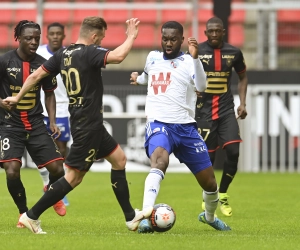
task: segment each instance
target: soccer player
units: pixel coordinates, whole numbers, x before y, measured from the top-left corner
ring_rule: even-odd
[[[148,86],[145,112],[146,110],[147,121],[145,132],[145,147],[147,156],[150,158],[151,165],[151,169],[145,181],[143,204],[143,209],[154,206],[158,194],[160,189],[160,183],[164,179],[169,163],[169,156],[172,152],[181,163],[185,163],[190,170],[194,175],[198,183],[203,189],[203,195],[206,207],[205,212],[200,213],[198,217],[199,221],[209,225],[218,230],[226,231],[231,229],[224,222],[214,216],[215,211],[218,203],[218,189],[212,166],[205,143],[198,133],[196,122],[194,119],[195,113],[196,94],[195,90],[200,91],[204,91],[206,87],[206,76],[202,64],[198,58],[198,45],[195,38],[188,38],[188,46],[190,55],[181,52],[181,46],[184,40],[183,33],[183,28],[181,24],[175,21],[171,21],[164,23],[161,29],[161,42],[163,52],[155,51],[151,51],[148,56],[145,65],[144,72],[140,75],[136,72],[132,72],[131,77],[131,84],[136,85],[140,84]],[[150,225],[149,220],[143,219],[138,228],[138,233],[151,233],[153,230]]]
[[[204,139],[208,148],[211,161],[214,163],[216,150],[221,146],[226,153],[221,180],[219,188],[220,205],[220,209],[223,214],[227,216],[232,216],[232,209],[228,202],[228,196],[227,191],[237,171],[238,160],[239,156],[239,145],[241,141],[237,119],[243,119],[247,116],[246,105],[247,78],[246,71],[246,67],[242,52],[237,48],[223,41],[223,37],[225,33],[223,26],[222,20],[216,17],[207,20],[205,33],[207,37],[207,41],[199,44],[199,57],[202,63],[207,76],[207,89],[200,93],[199,92],[196,107],[196,119],[199,131]],[[233,97],[231,90],[231,77],[233,67],[237,73],[239,78],[238,89],[240,101],[240,105],[237,109],[237,116],[235,115]],[[205,205],[203,202],[202,207],[205,211]]]
[[[44,91],[47,98],[46,105],[50,121],[50,128],[53,136],[59,136],[60,132],[55,123],[55,97],[53,92],[57,85],[55,77],[49,76],[43,79],[27,94],[21,102],[9,110],[3,101],[4,98],[17,95],[27,77],[44,63],[46,60],[36,53],[39,43],[41,31],[40,26],[36,23],[24,20],[15,25],[14,36],[15,40],[19,42],[19,47],[4,54],[0,58],[0,137],[1,141],[0,156],[0,166],[6,171],[7,187],[9,192],[18,208],[20,215],[28,211],[25,190],[20,177],[20,171],[22,163],[21,159],[26,148],[38,168],[47,168],[50,173],[49,180],[50,178],[49,186],[64,175],[63,162],[63,158],[60,153],[50,134],[49,134],[43,121],[43,109],[40,100],[41,87]],[[57,201],[57,204],[53,203],[55,211],[63,217],[66,213],[66,209],[62,202]],[[18,222],[17,227],[22,228],[22,223]]]
[[[56,124],[59,128],[61,135],[55,141],[63,157],[65,158],[67,153],[67,143],[70,139],[69,115],[68,108],[69,101],[64,84],[63,85],[62,79],[60,74],[56,75],[57,83],[57,87],[54,91],[56,100]],[[40,45],[37,50],[37,53],[46,59],[48,59],[58,50],[64,46],[62,44],[65,37],[64,26],[57,22],[48,25],[47,30],[47,34],[48,44]],[[47,112],[45,108],[45,100],[43,90],[41,93],[41,100],[44,110],[44,121],[46,125],[49,132],[50,132],[50,121]],[[44,189],[48,185],[49,181],[49,173],[46,168],[40,168],[39,171],[43,181]],[[63,201],[65,205],[69,205],[67,198],[68,197],[64,197]]]
[[[145,218],[150,216],[153,208],[149,208],[143,211],[135,210],[132,207],[129,198],[129,190],[125,171],[126,157],[122,149],[107,131],[103,124],[103,84],[100,70],[108,64],[119,64],[124,60],[130,51],[138,33],[139,19],[133,18],[126,21],[127,27],[127,37],[123,44],[111,51],[100,46],[102,40],[105,36],[107,25],[104,19],[99,17],[88,17],[83,20],[80,30],[78,39],[76,43],[57,51],[53,56],[31,75],[27,79],[17,96],[6,99],[6,105],[9,107],[22,101],[25,94],[35,87],[38,82],[50,73],[55,74],[61,73],[69,98],[69,106],[71,129],[73,143],[67,156],[65,162],[67,168],[65,176],[60,179],[51,185],[44,195],[28,212],[23,214],[20,218],[20,222],[34,233],[39,234],[46,233],[40,228],[39,216],[53,204],[61,199],[74,188],[79,185],[92,165],[95,159],[105,158],[112,164],[111,175],[111,180],[112,188],[124,214],[127,228],[133,231],[137,230],[140,221]]]

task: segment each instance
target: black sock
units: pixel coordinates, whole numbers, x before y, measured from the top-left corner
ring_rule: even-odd
[[[50,185],[59,180],[62,176],[53,176],[49,171],[49,182],[47,186],[48,189]]]
[[[28,210],[27,203],[26,194],[25,189],[20,178],[16,178],[18,179],[7,179],[7,187],[9,192],[13,199],[19,210],[20,215]]]
[[[112,168],[111,173],[111,181],[113,190],[118,201],[123,211],[126,221],[131,221],[135,216],[135,212],[131,205],[128,184],[126,179],[126,175],[125,170],[113,170]]]
[[[225,162],[222,176],[219,189],[219,193],[226,193],[229,187],[229,186],[233,179],[237,171],[237,164],[239,163],[231,162]]]
[[[60,200],[68,193],[73,189],[69,183],[68,183],[64,177],[61,177],[59,180],[52,184],[40,199],[27,213],[28,217],[34,220],[37,220],[42,213],[50,207],[52,206]]]

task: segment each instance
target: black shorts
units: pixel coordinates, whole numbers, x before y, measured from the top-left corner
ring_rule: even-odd
[[[75,169],[79,171],[88,171],[92,165],[94,161],[109,156],[117,148],[118,144],[113,138],[107,131],[103,125],[99,130],[72,130],[72,134],[73,142],[70,149],[68,156],[66,157],[65,164],[67,167]]]
[[[32,131],[15,131],[3,126],[0,127],[1,146],[0,159],[0,166],[2,167],[1,163],[5,162],[14,161],[19,161],[22,165],[22,157],[26,148],[32,159],[39,169],[53,161],[59,160],[63,160],[58,148],[50,134],[47,131],[46,126],[42,126],[37,128]]]
[[[220,145],[223,149],[227,144],[234,143],[242,141],[240,135],[239,126],[237,120],[233,111],[225,115],[225,116],[213,121],[205,121],[197,119],[198,130],[205,142],[207,146],[209,152],[216,151]]]

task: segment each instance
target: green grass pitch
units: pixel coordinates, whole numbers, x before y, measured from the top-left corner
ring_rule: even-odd
[[[143,235],[127,230],[122,213],[114,196],[110,182],[110,173],[101,173],[89,172],[84,179],[83,183],[68,195],[70,203],[65,217],[58,217],[52,208],[48,209],[41,217],[43,230],[47,232],[47,235],[34,235],[29,230],[16,228],[18,212],[7,190],[5,174],[1,170],[0,175],[0,188],[1,192],[0,201],[0,249],[45,250],[64,249],[68,250],[79,249],[94,249],[117,250],[121,249],[136,250],[160,250],[195,249],[250,250],[271,249],[286,250],[300,249],[300,225],[299,221],[300,197],[299,174],[261,173],[256,174],[238,173],[230,189],[230,203],[233,208],[233,216],[229,218],[223,216],[218,207],[217,216],[231,226],[232,231],[221,232],[199,222],[197,217],[201,209],[201,190],[198,186],[192,174],[168,173],[162,183],[157,203],[166,203],[172,206],[176,212],[177,218],[175,226],[168,232]],[[42,182],[36,169],[22,169],[21,173],[23,182],[26,188],[28,203],[30,208],[42,194]],[[141,208],[142,202],[144,179],[148,173],[126,173],[131,193],[131,202],[134,207]],[[217,171],[216,175],[218,182],[222,173]]]

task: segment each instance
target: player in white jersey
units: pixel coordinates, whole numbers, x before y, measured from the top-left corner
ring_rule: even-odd
[[[55,140],[56,143],[63,157],[65,158],[67,154],[67,144],[70,139],[69,113],[68,110],[69,100],[66,91],[65,87],[62,80],[61,75],[57,75],[57,87],[54,92],[55,92],[56,102],[56,124],[59,128],[61,132],[61,136]],[[57,22],[48,25],[47,30],[47,34],[48,44],[45,44],[38,47],[37,54],[41,55],[46,59],[48,59],[58,50],[63,46],[62,44],[65,37],[64,26]],[[45,106],[45,96],[43,91],[41,91],[41,102],[43,106],[44,112],[44,121],[49,132],[50,133],[49,125],[50,127],[48,115]],[[49,174],[46,168],[41,168],[39,171],[43,181],[44,187],[48,184],[49,180]],[[65,205],[70,205],[66,197],[63,200]]]
[[[185,163],[196,178],[198,183],[203,190],[203,194],[206,210],[198,215],[198,220],[211,226],[217,230],[227,231],[232,229],[214,215],[218,204],[218,188],[211,163],[206,146],[204,141],[197,131],[197,126],[194,119],[195,113],[196,94],[195,91],[203,92],[206,88],[206,76],[201,62],[198,57],[198,44],[195,38],[188,38],[189,55],[181,52],[181,46],[184,40],[182,25],[175,21],[171,21],[164,24],[161,29],[162,37],[161,41],[163,52],[153,51],[149,53],[143,73],[139,76],[137,72],[132,72],[131,77],[131,84],[136,85],[140,84],[149,86],[146,101],[146,109],[147,122],[145,132],[145,149],[151,163],[151,169],[145,181],[143,205],[143,209],[154,205],[160,188],[160,184],[164,177],[169,164],[169,156],[172,152],[178,158],[180,162]],[[145,219],[139,224],[138,233],[144,233],[153,232],[149,220]],[[199,197],[199,203],[202,203],[202,197],[200,192]]]

